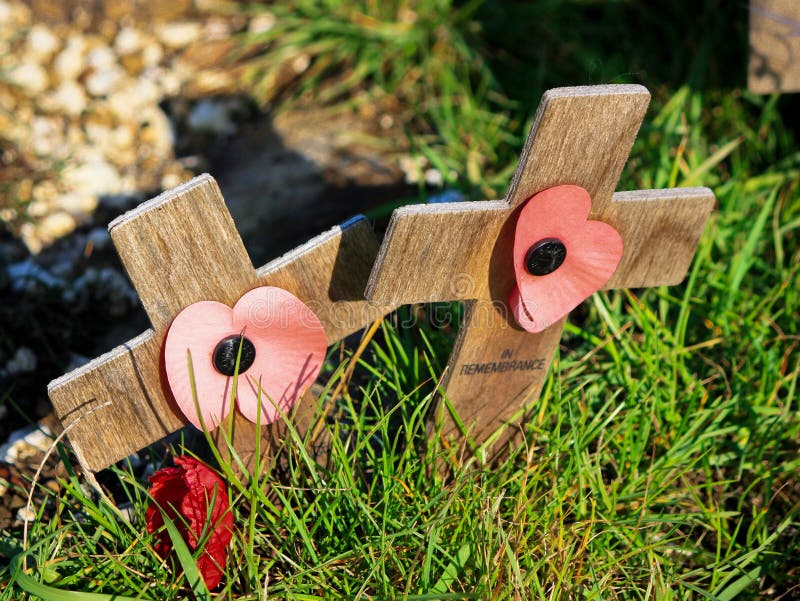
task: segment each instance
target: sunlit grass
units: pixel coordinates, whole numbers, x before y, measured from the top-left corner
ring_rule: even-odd
[[[706,185],[713,188],[719,201],[685,283],[676,287],[599,293],[574,312],[524,440],[503,459],[487,465],[450,447],[426,418],[435,413],[434,392],[452,345],[453,330],[385,322],[351,370],[346,361],[328,375],[323,401],[335,396],[336,420],[324,424],[332,444],[326,466],[316,464],[292,429],[274,470],[231,486],[237,529],[220,599],[644,599],[794,598],[800,578],[800,400],[797,389],[800,366],[799,146],[782,99],[755,97],[732,86],[701,86],[697,74],[716,61],[708,49],[725,34],[711,27],[697,54],[672,45],[686,65],[685,81],[651,86],[655,97],[618,188]],[[304,51],[311,57],[307,70],[263,98],[267,103],[296,102],[319,92],[319,102],[348,103],[394,95],[408,103],[410,146],[472,197],[503,194],[533,109],[497,63],[528,64],[526,79],[541,87],[559,74],[558,85],[587,83],[587,66],[603,53],[590,43],[599,32],[583,22],[575,25],[588,44],[562,50],[575,64],[531,64],[533,50],[498,46],[491,21],[477,15],[501,3],[471,3],[451,15],[449,3],[342,3],[306,0],[275,8],[276,26],[261,38],[264,53],[251,82],[256,92],[270,72]],[[31,525],[29,578],[57,589],[164,600],[191,596],[185,576],[171,571],[153,551],[143,523],[147,497],[124,466],[115,469],[132,504],[131,522],[83,488],[65,455],[70,474],[60,495],[48,493],[52,518]],[[611,81],[637,80],[619,67],[627,58],[612,55],[592,73]],[[17,536],[2,533],[0,555],[9,558],[23,552]],[[665,37],[680,39],[680,30],[636,7],[633,15],[666,26]],[[565,28],[554,2],[541,2],[543,20]],[[0,592],[2,600],[31,598],[13,581]],[[663,41],[637,38],[643,54],[659,55]],[[559,34],[539,22],[529,25],[554,44]],[[417,8],[419,19],[402,26],[404,11]],[[586,10],[622,11],[585,1]],[[7,584],[13,571],[0,567],[0,583]],[[562,37],[575,44],[576,32],[562,29]],[[509,44],[518,38],[519,28],[509,25]],[[714,3],[697,8],[699,20]]]

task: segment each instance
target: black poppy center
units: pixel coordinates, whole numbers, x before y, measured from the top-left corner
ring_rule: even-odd
[[[213,364],[216,370],[226,376],[233,376],[235,372],[237,357],[239,354],[239,348],[241,343],[241,355],[239,361],[239,374],[243,373],[252,366],[256,356],[255,346],[248,338],[238,335],[231,335],[221,340],[216,346],[213,353]]]
[[[553,272],[561,266],[565,259],[567,254],[567,250],[564,244],[558,239],[544,239],[533,245],[527,252],[525,259],[525,265],[529,273],[538,276],[546,275]]]

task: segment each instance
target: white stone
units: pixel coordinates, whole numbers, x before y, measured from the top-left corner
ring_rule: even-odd
[[[291,62],[291,66],[293,70],[296,74],[300,74],[306,71],[310,65],[310,57],[307,53],[303,53],[294,58]]]
[[[0,1],[0,26],[5,31],[2,33],[18,33],[18,28],[28,23],[31,17],[31,10],[24,2],[14,2]]]
[[[25,211],[26,216],[34,219],[38,218],[43,217],[49,213],[51,209],[50,204],[42,201],[31,201],[27,206]]]
[[[19,522],[34,522],[37,518],[37,514],[35,510],[31,507],[25,506],[19,508],[16,513],[16,520]]]
[[[137,193],[136,190],[140,187],[138,184],[138,180],[134,174],[129,171],[122,174],[120,180],[120,186],[122,193],[130,198],[134,197],[138,198],[137,202],[140,203],[145,199],[141,193]]]
[[[205,40],[216,40],[228,38],[231,34],[231,26],[229,20],[222,18],[210,18],[205,25],[203,35]]]
[[[132,148],[135,142],[135,137],[132,128],[124,125],[120,125],[112,130],[111,137],[111,145],[113,152],[123,152]]]
[[[258,34],[270,31],[274,26],[276,22],[275,16],[269,12],[265,12],[258,15],[251,19],[248,28],[248,32],[252,34]]]
[[[184,47],[199,39],[202,33],[202,24],[198,22],[174,22],[162,24],[156,28],[156,34],[161,42],[167,47],[175,49]]]
[[[38,362],[35,354],[29,347],[19,347],[16,351],[12,358],[8,360],[5,366],[5,372],[9,375],[16,375],[26,373],[30,373],[36,370]]]
[[[163,49],[160,44],[154,41],[151,41],[145,45],[142,51],[142,62],[147,67],[153,67],[159,64],[163,58],[164,54]]]
[[[432,168],[427,168],[424,173],[424,178],[427,185],[431,186],[440,187],[443,182],[443,178],[441,173],[438,169]]]
[[[121,55],[125,55],[134,53],[140,50],[144,44],[144,40],[140,31],[132,27],[123,27],[118,33],[114,42],[114,49]]]
[[[32,222],[22,223],[20,227],[20,238],[31,254],[36,255],[43,249],[43,243],[36,227]],[[12,286],[15,290],[21,291],[26,289],[30,286],[24,285],[18,287]]]
[[[409,156],[402,156],[399,161],[399,166],[405,177],[405,182],[409,184],[417,184],[423,177],[423,173],[421,161]]]
[[[89,143],[100,150],[104,156],[105,156],[110,148],[111,136],[113,129],[103,124],[92,121],[88,121],[84,127],[87,139]]]
[[[191,78],[193,89],[198,91],[198,95],[202,90],[202,94],[209,95],[223,91],[228,91],[236,87],[236,78],[228,71],[219,69],[201,71]]]
[[[162,93],[166,96],[175,96],[179,94],[183,84],[183,80],[176,74],[168,70],[164,70],[163,75],[158,81]]]
[[[43,101],[43,105],[46,109],[72,116],[78,116],[85,110],[88,100],[83,88],[73,80],[64,80],[54,92]]]
[[[13,464],[25,459],[29,458],[33,455],[47,451],[52,443],[53,435],[47,426],[30,426],[13,431],[9,437],[8,442],[0,446],[0,461]]]
[[[117,193],[121,191],[121,184],[118,171],[108,162],[101,160],[98,160],[67,167],[62,174],[62,181],[69,189],[95,195],[110,193]]]
[[[93,194],[82,192],[71,192],[60,195],[56,200],[55,203],[59,208],[76,217],[81,218],[88,216],[96,209],[98,202],[97,196]]]
[[[2,1],[0,4],[0,24],[9,24],[12,20],[14,12],[14,7],[8,2]]]
[[[135,133],[132,125],[122,124],[115,127],[110,127],[90,120],[85,126],[88,141],[92,148],[100,152],[99,160],[103,162],[107,161],[118,167],[130,166],[136,163],[137,153]],[[114,192],[126,188],[118,180]]]
[[[76,35],[69,38],[65,47],[58,55],[54,62],[54,70],[59,79],[63,81],[74,80],[81,74],[85,67],[84,58],[84,54],[86,47],[86,41],[81,37]]]
[[[45,179],[34,186],[31,192],[31,196],[35,201],[50,204],[56,197],[58,193],[58,188],[55,181],[51,179]]]
[[[3,123],[2,134],[5,139],[21,147],[26,148],[30,147],[30,116],[23,114],[20,110],[13,115],[14,119],[10,122]]]
[[[76,224],[75,219],[69,214],[62,211],[58,211],[47,216],[39,223],[37,228],[40,238],[45,242],[50,242],[60,238],[74,231]]]
[[[27,42],[27,51],[32,55],[42,60],[50,57],[59,47],[59,41],[56,35],[46,26],[42,24],[36,24],[28,31]]]
[[[15,96],[11,91],[9,86],[0,86],[0,112],[12,113],[16,107],[17,103]]]
[[[61,153],[65,150],[64,146],[63,123],[62,119],[58,117],[35,116],[32,120],[30,126],[30,146],[32,151],[39,156],[51,156]]]
[[[43,67],[37,63],[32,61],[25,61],[10,70],[8,77],[9,81],[30,93],[37,93],[41,92],[47,88],[49,82],[47,74]]]
[[[104,162],[107,158],[101,149],[87,142],[88,143],[80,143],[72,147],[70,158],[72,163],[76,164],[82,164],[98,162]]]
[[[192,109],[188,117],[187,122],[188,127],[195,131],[208,132],[218,135],[229,135],[236,132],[236,127],[231,118],[230,114],[231,110],[229,104],[223,101],[204,98],[199,101]]]
[[[85,143],[86,139],[82,126],[80,123],[72,121],[68,121],[66,126],[65,137],[66,142],[70,147],[72,155],[73,149]]]
[[[105,69],[95,71],[86,78],[86,89],[92,96],[99,97],[106,96],[119,88],[125,77],[125,73],[119,66],[116,66]]]
[[[174,188],[181,184],[183,180],[179,174],[174,172],[168,172],[163,175],[161,181],[161,185],[162,189],[166,190]]]
[[[117,61],[116,56],[111,48],[105,45],[101,45],[93,49],[87,54],[86,59],[88,66],[97,71],[109,69],[117,65]]]
[[[140,136],[140,144],[146,148],[140,147],[140,152],[147,155],[167,158],[171,156],[174,143],[174,134],[171,123],[163,111],[157,106],[144,108],[140,115],[140,123],[147,123],[147,127],[142,129]]]
[[[136,121],[139,113],[146,105],[157,105],[162,96],[158,86],[148,78],[141,77],[134,81],[130,81],[121,87],[107,98],[107,103],[112,112],[122,121]]]

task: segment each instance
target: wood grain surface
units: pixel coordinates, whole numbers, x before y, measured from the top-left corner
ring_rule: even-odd
[[[356,219],[328,231],[294,251],[256,270],[252,265],[214,179],[206,174],[141,205],[112,222],[108,229],[154,328],[82,367],[50,383],[48,392],[63,426],[70,427],[69,438],[76,455],[86,468],[97,471],[160,439],[186,424],[169,395],[160,369],[163,340],[172,318],[184,307],[199,300],[214,300],[231,305],[246,291],[260,285],[279,286],[293,293],[316,312],[324,326],[329,345],[372,322],[390,309],[359,301],[379,246],[366,219]],[[249,463],[256,446],[255,426],[239,417],[234,424],[234,440],[238,454]],[[315,401],[308,393],[294,408],[303,425],[315,409]],[[264,450],[274,445],[280,427],[263,428]],[[225,447],[218,430],[216,434],[224,451]]]
[[[469,301],[443,383],[448,401],[475,442],[481,443],[486,436],[536,402],[560,337],[564,320],[535,335],[522,330],[514,321],[506,302],[515,283],[512,258],[514,229],[519,206],[536,193],[553,185],[574,184],[584,187],[593,198],[590,218],[614,225],[623,238],[624,250],[620,264],[605,288],[638,287],[676,284],[684,278],[715,200],[708,188],[694,188],[613,193],[647,108],[649,93],[642,86],[622,85],[552,89],[543,96],[506,200],[402,207],[394,212],[366,290],[367,299],[392,304],[450,300]],[[451,419],[444,429],[451,436],[459,433],[456,421]]]

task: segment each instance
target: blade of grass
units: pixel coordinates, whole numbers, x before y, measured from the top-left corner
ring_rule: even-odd
[[[185,575],[188,583],[198,601],[211,601],[211,596],[192,554],[175,525],[164,511],[161,511],[164,523],[173,545],[174,550]]]

